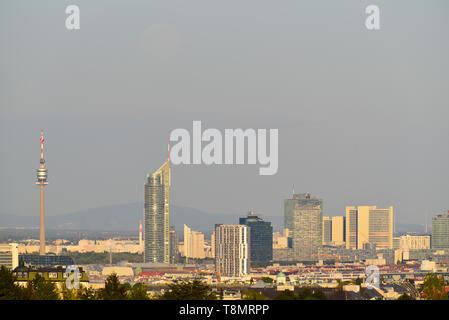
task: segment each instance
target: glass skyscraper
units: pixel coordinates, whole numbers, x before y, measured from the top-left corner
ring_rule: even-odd
[[[271,222],[265,221],[257,216],[250,212],[247,217],[239,219],[239,225],[245,225],[250,227],[250,257],[251,263],[256,262],[270,262],[273,258],[273,228]]]
[[[144,186],[144,262],[170,263],[170,221],[169,217],[170,197],[170,164],[168,159],[158,170],[151,174],[147,174],[147,181]]]
[[[434,249],[449,248],[449,210],[447,215],[439,215],[433,218],[432,219],[431,242],[431,248]]]
[[[322,200],[312,197],[308,192],[303,194],[293,194],[293,197],[290,199],[284,199],[284,227],[289,229],[290,235],[293,231],[293,214],[295,209],[299,207],[308,205],[317,206],[322,206]]]

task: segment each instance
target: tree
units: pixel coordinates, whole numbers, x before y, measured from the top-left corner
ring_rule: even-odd
[[[258,292],[251,290],[246,290],[242,296],[242,300],[266,300],[266,298],[264,294],[260,292]]]
[[[129,291],[128,294],[128,298],[131,300],[149,300],[149,298],[147,294],[147,286],[144,284],[140,283],[136,283]]]
[[[448,300],[448,296],[445,290],[445,282],[443,277],[441,275],[439,278],[437,274],[428,273],[426,276],[423,283],[424,298],[427,300]]]
[[[27,296],[34,300],[59,300],[59,294],[57,290],[56,285],[52,282],[46,279],[38,274],[37,273],[33,279],[28,281],[27,286],[25,290],[27,292]]]
[[[165,292],[159,299],[166,300],[216,300],[217,296],[215,292],[213,292],[209,286],[200,280],[196,279],[194,280],[185,280],[177,284],[173,284],[169,285],[169,291]]]
[[[406,293],[403,293],[403,294],[399,296],[397,300],[415,300],[415,299]]]
[[[262,281],[266,283],[273,283],[274,280],[272,278],[268,277],[265,277],[261,278]]]
[[[126,291],[127,292],[126,286],[120,283],[120,282],[116,273],[112,273],[111,275],[107,277],[105,284],[105,288],[99,290],[99,293],[98,298],[104,300],[125,300],[127,297]]]
[[[2,265],[0,269],[0,300],[19,300],[26,299],[27,295],[25,294],[24,289],[15,283],[16,279],[11,271],[6,267]]]
[[[298,295],[294,292],[290,290],[287,289],[278,294],[274,299],[275,300],[299,300]]]

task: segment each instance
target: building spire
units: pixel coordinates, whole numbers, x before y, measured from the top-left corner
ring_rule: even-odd
[[[41,135],[40,139],[41,145],[41,154],[40,163],[43,164],[45,163],[44,156],[44,142],[43,129],[43,125],[41,128]]]

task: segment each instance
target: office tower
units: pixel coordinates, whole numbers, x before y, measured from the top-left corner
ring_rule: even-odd
[[[184,224],[184,256],[187,258],[201,259],[205,258],[204,239],[204,234],[200,232],[196,231],[192,231],[188,226]]]
[[[36,185],[40,185],[40,246],[39,255],[46,255],[45,242],[45,204],[44,206],[45,192],[44,187],[48,184],[47,177],[47,170],[45,166],[44,153],[44,144],[43,127],[41,130],[41,136],[40,140],[41,144],[41,149],[40,166],[37,172],[37,180]]]
[[[176,231],[174,226],[171,226],[170,229],[170,263],[175,263],[178,261],[179,257],[179,252],[178,248],[179,242],[179,237],[177,231]]]
[[[431,241],[431,249],[449,248],[449,210],[448,213],[444,215],[443,214],[432,218]]]
[[[220,276],[233,277],[240,277],[249,273],[249,228],[245,225],[229,225],[215,224],[215,245],[216,267],[216,271],[222,275]]]
[[[298,198],[292,212],[293,221],[292,238],[293,255],[296,260],[305,261],[312,261],[317,260],[318,249],[322,246],[322,199],[310,198],[310,194],[304,194],[302,198]]]
[[[343,216],[334,216],[333,215],[331,225],[332,223],[332,241],[333,245],[338,246],[344,245],[345,243],[345,217]]]
[[[279,249],[288,248],[288,229],[284,229],[283,232],[274,232],[273,235],[273,249]]]
[[[0,267],[1,265],[5,266],[11,270],[14,270],[19,264],[18,244],[16,243],[0,243]]]
[[[351,249],[364,249],[368,247],[375,247],[378,249],[393,249],[393,206],[384,209],[378,208],[375,206],[358,206],[357,208],[353,206],[346,206],[346,248]]]
[[[322,219],[322,229],[323,227],[322,236],[322,244],[324,245],[328,245],[331,243],[332,239],[332,221],[330,217],[323,216]]]
[[[267,222],[260,218],[251,211],[247,216],[238,220],[241,225],[247,225],[250,229],[250,259],[251,263],[258,262],[270,262],[273,258],[273,228],[271,222]]]
[[[153,173],[147,175],[147,181],[144,186],[144,262],[170,263],[170,221],[169,217],[170,197],[170,163],[168,159],[160,168]]]
[[[304,206],[322,206],[322,199],[313,198],[308,192],[303,194],[293,194],[292,199],[284,199],[284,227],[288,229],[290,233],[289,237],[293,237],[293,213],[296,208]]]

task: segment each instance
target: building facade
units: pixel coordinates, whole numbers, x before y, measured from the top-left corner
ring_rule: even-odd
[[[252,212],[250,212],[247,217],[241,218],[239,220],[240,225],[247,225],[250,229],[250,258],[251,262],[270,262],[273,258],[273,227],[271,223],[263,220],[256,215]]]
[[[184,224],[184,248],[183,246],[184,251],[184,255],[186,258],[203,259],[205,258],[205,253],[204,234],[200,232],[191,230],[188,226]]]
[[[177,231],[176,231],[174,226],[171,226],[170,229],[170,263],[176,263],[179,259],[179,252],[178,248],[179,242],[179,237]]]
[[[336,246],[341,246],[345,244],[345,235],[346,231],[345,226],[345,217],[343,216],[333,216],[332,219],[332,244]]]
[[[229,225],[217,224],[215,227],[215,245],[216,267],[216,272],[225,277],[241,277],[249,273],[250,255],[250,242],[249,228],[245,225]]]
[[[393,249],[393,206],[384,209],[378,208],[375,206],[357,206],[359,207],[348,206],[346,209],[346,248],[351,249],[364,249],[370,246],[379,249]]]
[[[293,227],[293,222],[294,212],[298,207],[305,206],[318,206],[322,207],[322,200],[313,197],[308,193],[301,194],[293,194],[292,199],[284,199],[284,227],[288,229],[292,237]]]
[[[318,260],[318,253],[319,249],[322,245],[322,200],[310,197],[310,194],[305,194],[304,199],[296,202],[293,211],[293,221],[292,240],[293,254],[295,259],[299,261],[313,261]]]
[[[322,229],[323,227],[322,236],[322,243],[323,245],[327,245],[331,244],[332,238],[332,221],[330,217],[323,216],[322,221]]]
[[[170,220],[169,216],[170,208],[170,163],[168,159],[158,170],[151,174],[147,174],[147,180],[144,186],[144,262],[170,263]]]
[[[404,251],[407,250],[423,250],[430,249],[430,247],[431,237],[426,235],[405,235],[400,237],[400,242],[399,249]]]
[[[2,265],[7,267],[8,269],[12,270],[16,268],[19,264],[19,260],[18,245],[17,243],[0,243],[0,266]]]
[[[431,243],[431,249],[449,248],[449,210],[448,213],[444,215],[439,215],[432,218]]]

